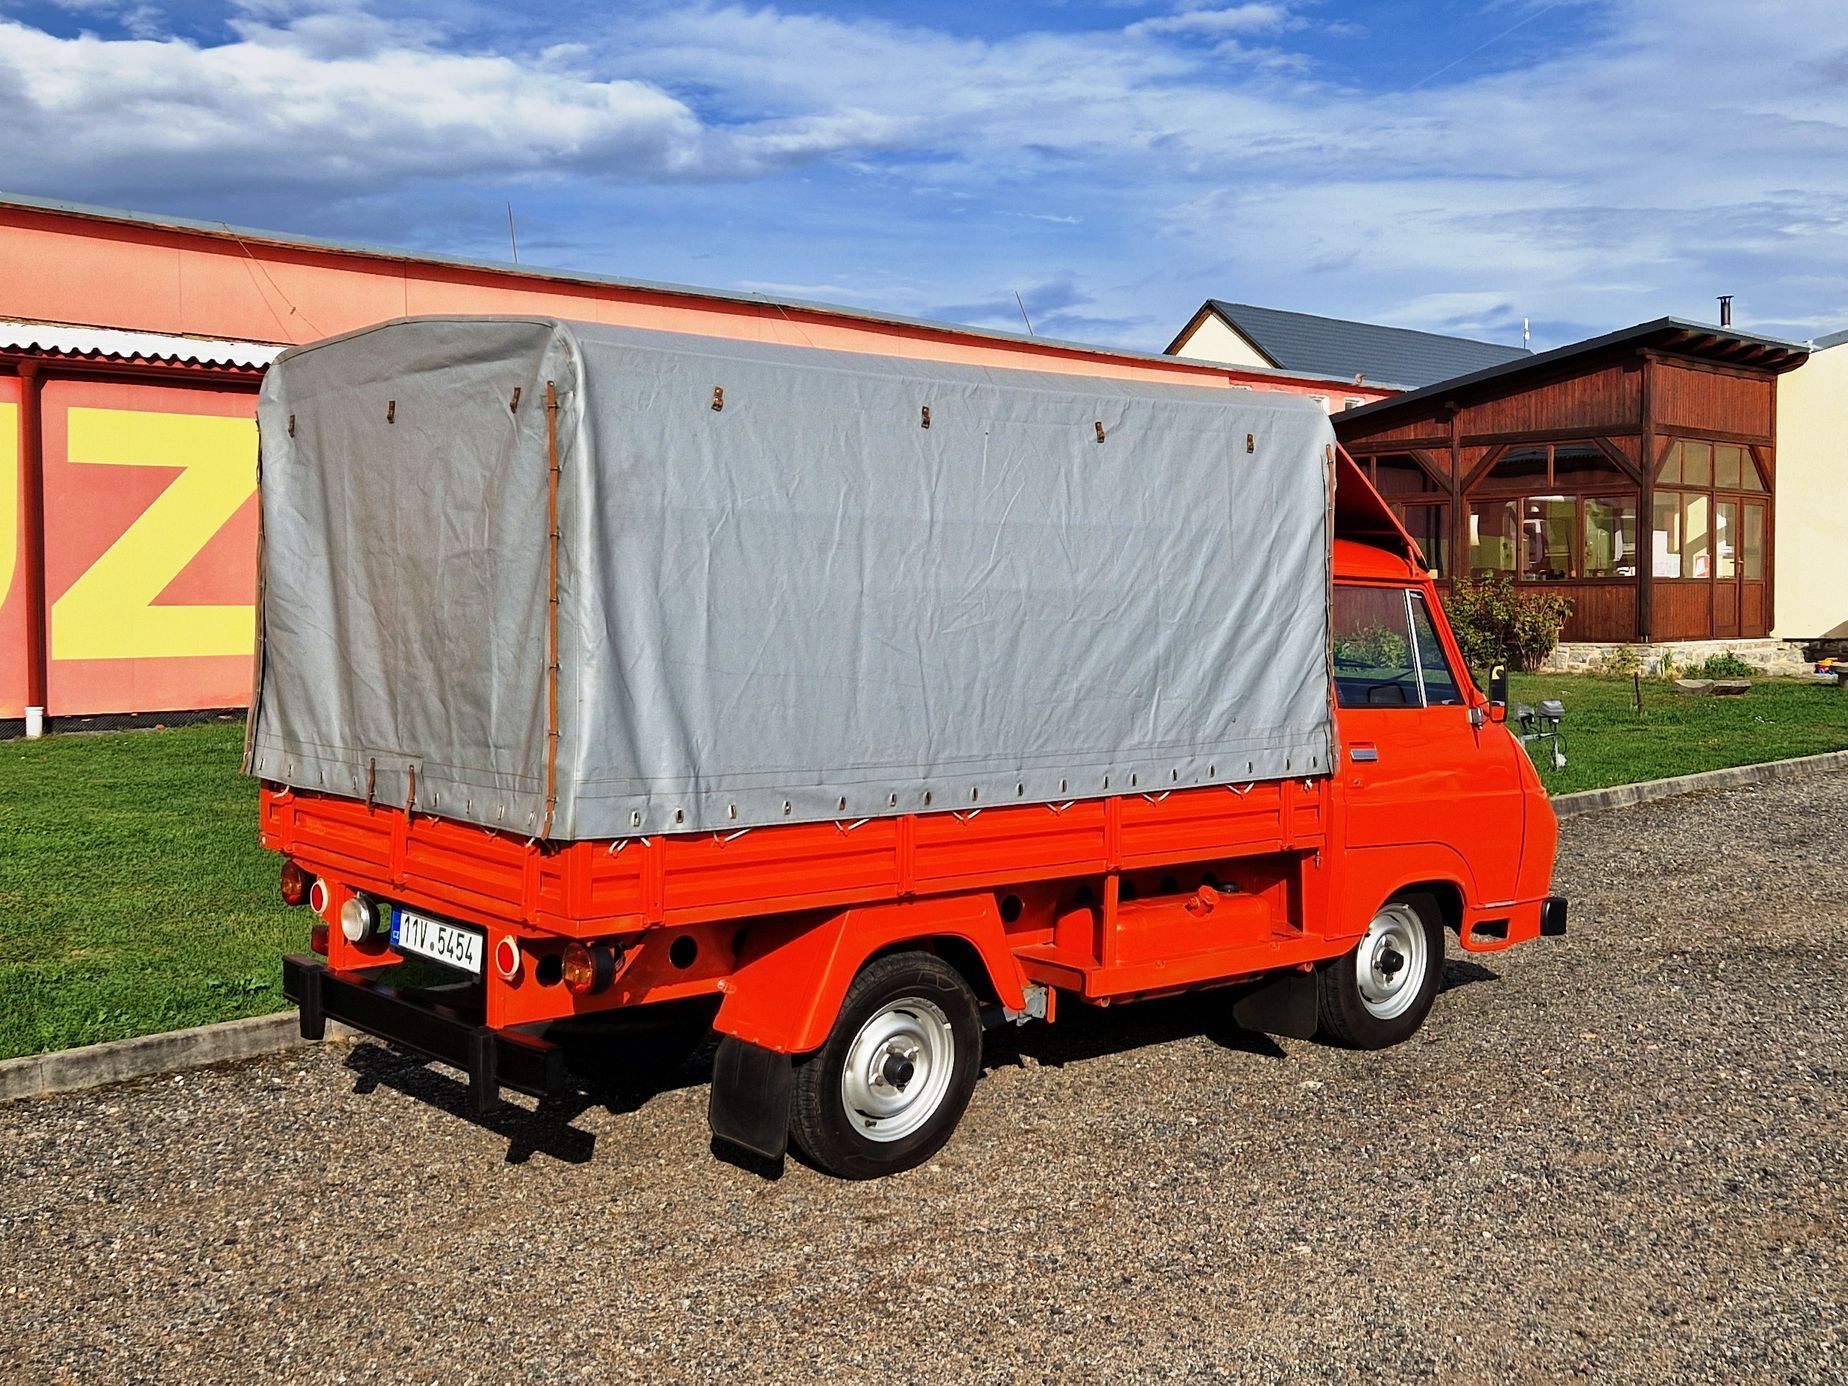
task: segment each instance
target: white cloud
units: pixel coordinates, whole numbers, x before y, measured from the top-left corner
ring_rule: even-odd
[[[1187,8],[1175,14],[1142,20],[1128,26],[1127,33],[1138,35],[1196,35],[1217,36],[1271,32],[1302,26],[1304,21],[1292,14],[1288,6],[1274,3],[1245,3],[1223,8]]]
[[[1737,290],[1742,321],[1804,332],[1848,322],[1848,7],[1835,0],[1618,0],[1553,5],[1575,28],[1557,50],[1511,73],[1475,55],[1414,90],[1365,90],[1317,75],[1312,38],[1328,28],[1315,9],[1282,4],[1188,5],[1108,28],[969,39],[920,24],[705,3],[638,5],[613,22],[579,15],[566,44],[537,48],[522,16],[445,8],[439,21],[320,9],[308,0],[246,4],[229,43],[53,37],[20,22],[0,23],[0,185],[121,203],[163,188],[248,205],[261,189],[313,187],[333,198],[377,198],[415,186],[547,180],[582,203],[607,188],[669,188],[651,206],[713,208],[689,184],[729,182],[727,210],[627,240],[621,272],[660,273],[705,246],[704,280],[875,285],[894,310],[935,303],[1005,317],[1014,283],[1083,285],[1082,301],[1059,309],[1109,335],[1182,318],[1208,294],[1506,337],[1520,321],[1606,328],[1666,311],[1706,312],[1713,292]],[[1229,64],[1213,48],[1256,36],[1274,48]],[[1485,34],[1537,8],[1519,0]]]

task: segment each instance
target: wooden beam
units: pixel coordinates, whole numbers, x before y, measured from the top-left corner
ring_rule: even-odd
[[[1526,430],[1488,434],[1461,434],[1461,446],[1495,446],[1522,443],[1570,442],[1599,437],[1619,437],[1636,436],[1642,431],[1640,426],[1581,425],[1572,427]]]

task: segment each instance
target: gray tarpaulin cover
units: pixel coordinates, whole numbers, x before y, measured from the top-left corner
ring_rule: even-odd
[[[266,779],[402,806],[414,791],[417,810],[536,836],[547,820],[549,517],[546,385],[559,399],[557,762],[549,837],[579,839],[954,810],[1326,773],[1332,744],[1326,663],[1331,425],[1313,402],[1277,393],[1138,383],[824,351],[541,319],[472,317],[404,319],[282,354],[262,393],[263,638],[247,768]]]

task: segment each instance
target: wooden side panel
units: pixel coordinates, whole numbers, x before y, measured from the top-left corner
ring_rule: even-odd
[[[1376,424],[1369,420],[1340,423],[1337,431],[1342,444],[1351,452],[1375,452],[1393,450],[1387,444],[1402,444],[1409,440],[1418,440],[1433,446],[1449,438],[1448,414],[1435,408],[1405,417],[1395,415]]]
[[[1609,365],[1468,405],[1459,418],[1459,430],[1464,439],[1523,433],[1573,431],[1589,434],[1639,429],[1641,418],[1641,365],[1613,362]]]
[[[1658,580],[1654,585],[1654,628],[1651,634],[1658,641],[1710,638],[1713,633],[1711,584],[1707,582]]]
[[[1731,580],[1715,583],[1713,590],[1713,610],[1714,632],[1717,637],[1735,637],[1740,635],[1739,585]]]
[[[1756,638],[1769,635],[1771,620],[1766,584],[1762,582],[1749,582],[1742,585],[1741,635],[1748,638]]]
[[[1665,428],[1771,441],[1775,400],[1775,380],[1691,369],[1665,361],[1658,369],[1652,403],[1659,425]]]
[[[1522,590],[1543,590],[1565,596],[1572,601],[1572,609],[1561,632],[1565,641],[1630,641],[1636,638],[1636,584],[1630,580],[1614,582],[1546,585],[1528,583]]]

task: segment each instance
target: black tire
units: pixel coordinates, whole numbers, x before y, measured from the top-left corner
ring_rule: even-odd
[[[947,1142],[966,1108],[981,1067],[982,1029],[977,999],[962,976],[942,959],[925,952],[907,952],[874,959],[854,980],[824,1047],[796,1061],[790,1132],[802,1153],[819,1168],[846,1179],[869,1179],[910,1169],[930,1158]],[[855,1106],[849,1090],[889,1104],[889,1115],[872,1106]]]
[[[1318,1038],[1351,1049],[1376,1050],[1400,1043],[1416,1033],[1426,1020],[1441,984],[1445,959],[1444,934],[1435,903],[1427,895],[1395,898],[1383,905],[1354,949],[1323,964],[1318,971]],[[1363,969],[1370,974],[1363,988]]]

